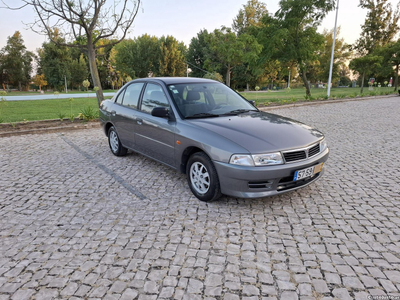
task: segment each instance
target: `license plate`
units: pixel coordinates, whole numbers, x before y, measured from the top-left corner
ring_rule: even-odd
[[[323,163],[304,169],[296,171],[294,175],[294,181],[300,180],[311,176],[320,172],[321,172],[323,165]]]

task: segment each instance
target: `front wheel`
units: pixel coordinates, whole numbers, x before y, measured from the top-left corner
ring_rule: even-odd
[[[112,153],[117,156],[123,156],[127,154],[127,148],[123,147],[121,143],[117,133],[114,126],[113,128],[113,126],[109,128],[108,133],[108,139],[110,148]]]
[[[212,201],[217,199],[221,196],[220,185],[217,172],[211,160],[204,152],[199,152],[194,154],[189,158],[188,163],[186,169],[186,173],[189,186],[192,192],[199,200],[207,202]]]

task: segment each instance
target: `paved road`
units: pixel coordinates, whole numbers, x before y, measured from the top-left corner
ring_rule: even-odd
[[[400,100],[395,97],[389,98],[281,109],[274,112],[303,121],[324,131],[330,143],[331,153],[324,177],[315,184],[295,192],[270,198],[247,200],[226,197],[209,204],[199,202],[190,192],[183,177],[168,168],[134,153],[119,159],[109,152],[106,138],[97,128],[73,132],[0,138],[0,299],[248,299],[379,299],[371,296],[400,296]]]
[[[52,94],[43,94],[27,96],[2,96],[5,100],[10,101],[31,100],[46,100],[50,99],[71,98],[92,97],[96,97],[96,93],[82,93],[76,94],[73,93],[69,94],[60,94],[56,95]],[[104,96],[112,96],[116,93],[111,92],[109,93],[104,93]]]

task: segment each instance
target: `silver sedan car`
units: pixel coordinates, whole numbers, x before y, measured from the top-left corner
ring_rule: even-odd
[[[133,80],[125,85],[112,99],[103,101],[100,108],[100,119],[108,139],[111,152],[117,156],[124,156],[129,149],[167,165],[186,175],[189,187],[195,196],[202,201],[213,201],[223,194],[235,197],[254,198],[274,195],[294,190],[305,186],[319,179],[324,172],[323,166],[330,154],[323,134],[319,131],[299,122],[276,115],[260,111],[242,96],[223,84],[212,80],[193,78],[174,78],[149,78]]]

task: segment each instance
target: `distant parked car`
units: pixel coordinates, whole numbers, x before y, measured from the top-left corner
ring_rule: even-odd
[[[223,194],[235,197],[250,198],[270,196],[294,190],[307,185],[319,179],[324,171],[323,165],[328,159],[329,149],[322,133],[317,130],[296,121],[276,115],[260,111],[240,95],[223,84],[212,80],[193,78],[147,78],[134,80],[126,84],[112,99],[103,101],[100,108],[100,118],[112,153],[117,156],[124,156],[129,149],[158,161],[186,174],[190,189],[197,198],[203,201],[213,201]]]

